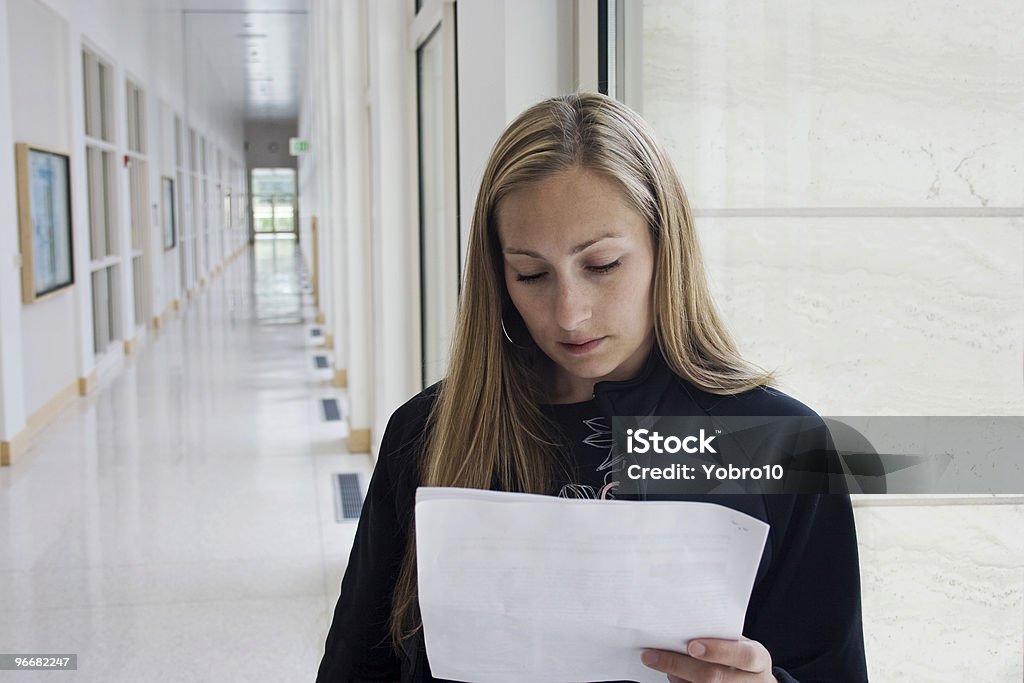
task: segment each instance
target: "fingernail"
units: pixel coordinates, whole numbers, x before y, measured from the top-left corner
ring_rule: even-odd
[[[704,655],[706,651],[706,647],[701,643],[696,641],[691,641],[688,646],[688,651],[690,655],[699,657]]]
[[[659,655],[655,652],[647,650],[642,653],[642,663],[648,666],[655,666],[659,659]]]

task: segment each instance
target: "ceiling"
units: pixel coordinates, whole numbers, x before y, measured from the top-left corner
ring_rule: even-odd
[[[305,67],[307,38],[307,0],[183,0],[187,76],[190,87],[200,83],[219,88],[236,116],[248,120],[297,119],[302,78]]]

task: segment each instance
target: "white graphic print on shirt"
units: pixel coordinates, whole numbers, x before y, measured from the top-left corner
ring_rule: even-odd
[[[579,483],[565,484],[559,493],[559,497],[577,499],[614,499],[614,490],[619,484],[617,476],[621,470],[619,466],[625,457],[621,454],[614,456],[612,446],[613,442],[611,430],[602,416],[583,420],[583,423],[590,432],[582,441],[585,446],[603,450],[607,453],[602,463],[597,467],[596,471],[603,481],[602,486],[597,490],[591,485]]]

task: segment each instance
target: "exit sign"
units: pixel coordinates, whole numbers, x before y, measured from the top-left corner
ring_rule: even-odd
[[[304,154],[309,151],[309,140],[302,138],[290,138],[290,155],[296,156]]]

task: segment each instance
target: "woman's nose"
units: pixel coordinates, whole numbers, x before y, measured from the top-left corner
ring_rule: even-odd
[[[590,300],[583,284],[563,281],[559,285],[557,296],[555,316],[557,323],[562,330],[571,331],[576,329],[590,318],[592,313]]]

